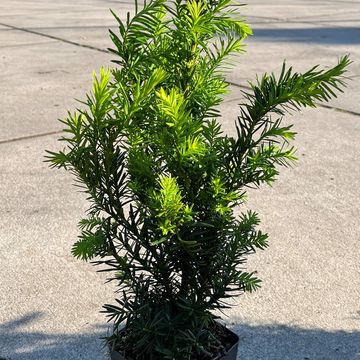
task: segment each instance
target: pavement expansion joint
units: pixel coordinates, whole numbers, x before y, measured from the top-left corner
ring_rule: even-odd
[[[52,39],[76,46],[81,47],[100,52],[106,53],[110,53],[110,50],[104,49],[89,45],[80,43],[66,39],[60,37],[47,34],[27,28],[23,28],[0,22],[0,26],[1,25],[9,29],[11,29],[25,32]],[[298,18],[288,19],[284,19],[268,17],[254,16],[251,18],[257,18],[259,19],[276,21],[278,23],[287,23],[312,24],[322,26],[316,22],[295,21]],[[61,132],[52,132],[48,133],[26,136],[7,140],[0,141],[0,144],[9,143],[23,140],[55,134]],[[319,107],[350,114],[356,116],[360,116],[360,113],[358,112],[336,107],[330,105],[318,104]],[[239,88],[250,90],[250,87],[231,82],[229,84]],[[226,100],[224,103],[235,100],[234,99],[230,100]]]
[[[57,134],[61,134],[63,131],[61,130],[57,130],[59,131],[53,131],[44,133],[29,135],[19,137],[10,139],[0,140],[0,145],[5,144],[22,141],[25,140],[48,136]],[[1,360],[1,357],[0,359]]]
[[[97,51],[107,53],[109,53],[109,51],[104,49],[99,48],[89,45],[80,43],[66,39],[59,37],[43,33],[29,29],[15,26],[3,23],[0,23],[0,25],[7,27],[10,29],[21,31],[52,39],[57,40],[61,42],[73,45],[80,47],[86,48]]]

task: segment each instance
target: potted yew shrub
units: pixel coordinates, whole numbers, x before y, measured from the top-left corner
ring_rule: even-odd
[[[233,210],[244,202],[247,188],[273,182],[278,174],[278,167],[288,165],[295,160],[294,149],[289,143],[295,134],[290,127],[281,124],[284,113],[329,100],[344,85],[342,77],[349,62],[348,57],[341,58],[336,66],[326,71],[315,67],[303,74],[295,73],[284,65],[278,77],[273,75],[261,77],[244,96],[244,104],[240,105],[235,137],[222,134],[218,108],[228,87],[223,71],[229,64],[229,58],[243,50],[243,39],[252,32],[241,18],[231,0],[153,0],[144,5],[135,5],[135,13],[124,22],[114,14],[119,26],[118,33],[109,32],[114,45],[115,67],[110,70],[101,69],[99,76],[94,75],[92,92],[86,97],[83,106],[64,120],[66,135],[61,140],[67,144],[63,151],[48,153],[53,166],[71,171],[88,196],[91,205],[85,218],[80,221],[81,234],[71,250],[74,256],[101,265],[101,271],[108,271],[118,290],[114,304],[103,307],[115,327],[107,340],[112,359],[141,360],[151,359],[204,360],[236,358],[237,336],[218,322],[217,311],[227,307],[226,299],[259,288],[260,281],[255,274],[244,271],[247,255],[268,246],[267,235],[257,229],[259,216],[250,210],[237,217]]]

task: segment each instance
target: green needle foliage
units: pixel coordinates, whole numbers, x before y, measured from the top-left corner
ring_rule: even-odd
[[[255,274],[244,271],[247,255],[268,247],[267,234],[257,230],[259,215],[251,211],[236,216],[233,209],[245,202],[246,188],[274,182],[281,166],[287,166],[296,160],[295,149],[289,143],[295,136],[292,126],[282,125],[283,116],[304,107],[315,107],[318,102],[327,101],[344,88],[343,75],[349,62],[347,55],[341,58],[336,66],[326,71],[315,67],[303,74],[297,73],[284,64],[279,77],[264,74],[246,93],[236,121],[237,137],[222,134],[218,108],[228,87],[224,74],[234,61],[233,56],[244,50],[243,40],[252,32],[239,13],[239,7],[230,0],[152,0],[142,6],[136,4],[135,14],[124,22],[114,14],[119,26],[118,32],[109,32],[114,45],[115,67],[111,70],[102,68],[99,75],[93,75],[93,89],[80,108],[63,120],[66,135],[61,139],[66,145],[63,151],[49,152],[48,159],[54,167],[63,168],[72,172],[91,203],[87,216],[79,224],[81,234],[72,249],[73,256],[85,260],[94,260],[118,285],[118,297],[114,305],[105,305],[104,310],[114,323],[114,334],[107,339],[111,346],[125,354],[128,359],[210,359],[225,352],[218,329],[214,324],[214,311],[228,307],[225,299],[259,288],[260,281]],[[120,332],[124,321],[126,332]]]

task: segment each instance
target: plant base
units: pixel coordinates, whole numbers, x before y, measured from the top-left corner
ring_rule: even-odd
[[[220,357],[216,357],[211,360],[236,360],[237,356],[239,337],[233,332],[225,327],[224,327],[227,337],[228,340],[230,344],[228,347],[226,354]],[[116,351],[111,351],[110,356],[111,354],[111,360],[128,360],[128,359]]]

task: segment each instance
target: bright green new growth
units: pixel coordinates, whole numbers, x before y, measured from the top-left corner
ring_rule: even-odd
[[[114,333],[108,340],[110,344],[126,354],[129,359],[146,359],[209,359],[225,351],[214,330],[214,310],[226,308],[225,300],[244,291],[252,291],[259,287],[260,281],[254,274],[243,270],[247,255],[267,246],[267,235],[255,229],[259,222],[257,214],[251,211],[236,217],[233,210],[245,200],[246,188],[273,182],[278,174],[278,166],[287,166],[295,160],[295,150],[289,143],[295,136],[291,126],[284,126],[281,119],[285,113],[328,100],[344,86],[342,76],[350,60],[345,55],[333,69],[325,71],[315,67],[303,74],[295,73],[284,64],[280,76],[265,75],[247,92],[236,123],[237,137],[222,135],[218,107],[228,87],[223,73],[231,64],[231,56],[243,51],[243,41],[251,32],[231,0],[153,0],[140,8],[136,3],[136,14],[124,22],[114,15],[119,25],[118,35],[110,30],[117,67],[110,70],[101,69],[99,77],[94,75],[93,90],[84,103],[84,107],[71,114],[63,121],[67,135],[61,139],[67,144],[63,151],[48,154],[53,166],[70,170],[86,193],[91,204],[87,217],[80,222],[81,235],[72,250],[74,256],[86,260],[98,258],[97,264],[106,265],[104,271],[111,271],[119,289],[116,305],[105,305],[105,310],[115,324]],[[125,336],[117,334],[124,320],[126,328]]]

